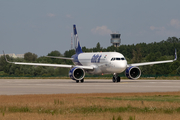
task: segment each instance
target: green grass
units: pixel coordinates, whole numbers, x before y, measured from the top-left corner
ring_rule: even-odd
[[[112,113],[112,115],[122,113],[135,113],[133,114],[140,113],[158,113],[169,114],[173,114],[175,113],[180,114],[180,106],[178,106],[180,101],[180,95],[154,95],[152,96],[122,96],[116,97],[118,96],[111,97],[113,96],[107,97],[89,97],[88,99],[92,100],[91,101],[90,103],[95,100],[102,101],[103,99],[104,104],[90,104],[92,105],[76,104],[74,107],[74,101],[69,102],[71,103],[66,103],[67,98],[64,102],[65,98],[61,99],[56,97],[57,98],[53,98],[50,106],[47,106],[47,102],[46,102],[42,105],[37,106],[33,107],[27,104],[24,104],[24,106],[18,106],[14,105],[8,106],[10,105],[4,105],[0,106],[0,112],[2,116],[8,115],[6,114],[9,113],[30,113],[47,114],[54,115],[61,114],[59,115],[77,114],[88,115],[100,113]],[[137,106],[132,104],[133,102],[130,104],[127,102],[121,106],[122,105],[114,106],[106,105],[106,103],[118,102],[122,102],[119,100],[130,101],[138,101],[143,103],[138,105]],[[172,103],[173,101],[173,105],[177,103],[177,106],[158,106],[158,102],[165,102],[162,104],[166,105],[168,103]],[[146,105],[144,105],[144,101],[150,101],[150,103],[151,103],[155,102],[156,104],[152,106]],[[88,103],[88,100],[84,101],[85,97],[76,97],[76,98],[79,102],[83,99],[84,102]],[[116,120],[120,120],[123,118],[117,116],[112,118]],[[129,120],[134,120],[136,116],[129,116]]]
[[[141,96],[135,97],[137,96],[131,97],[107,97],[103,99],[118,100],[122,100],[137,101],[149,101],[164,102],[180,102],[180,96],[176,95],[175,96],[169,95],[157,95],[153,96],[145,96],[139,97]]]
[[[16,106],[12,107],[0,108],[1,113],[4,114],[6,112],[14,113],[18,112],[22,113],[27,112],[32,113],[41,113],[54,114],[58,114],[75,113],[87,114],[96,113],[101,113],[106,112],[117,113],[128,112],[145,113],[153,113],[151,112],[160,113],[170,114],[175,113],[180,113],[180,107],[176,108],[161,108],[143,107],[141,108],[137,107],[133,107],[129,105],[125,107],[106,107],[98,106],[80,107],[74,107],[61,109],[60,106],[58,109],[57,107],[53,108],[49,109],[51,108],[31,108],[30,110],[30,108],[26,106],[27,107],[18,107]]]
[[[0,111],[4,114],[4,112],[10,112],[14,113],[17,112],[31,112],[30,108],[26,106],[27,107],[21,107],[13,106],[11,107],[0,107]]]

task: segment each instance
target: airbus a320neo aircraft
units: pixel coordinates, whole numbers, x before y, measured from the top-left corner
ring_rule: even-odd
[[[35,63],[14,62],[9,62],[5,56],[7,62],[15,64],[24,65],[44,66],[57,67],[61,67],[70,68],[69,75],[71,79],[76,81],[78,84],[79,80],[80,82],[84,82],[85,72],[93,74],[107,74],[105,73],[113,74],[112,82],[120,82],[121,79],[120,78],[118,75],[118,73],[125,71],[125,75],[130,79],[138,79],[141,75],[141,71],[138,67],[138,66],[149,65],[164,63],[168,63],[177,60],[177,54],[175,49],[175,59],[173,60],[160,61],[150,62],[141,63],[127,64],[127,62],[125,58],[121,53],[115,52],[101,52],[83,53],[83,52],[81,48],[77,33],[76,26],[77,25],[73,25],[74,36],[76,45],[75,46],[76,54],[74,54],[71,58],[50,56],[47,57],[55,58],[72,60],[74,64],[74,65],[55,64]]]

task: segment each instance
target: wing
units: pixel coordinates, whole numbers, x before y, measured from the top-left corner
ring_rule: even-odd
[[[175,48],[175,59],[173,60],[159,61],[152,62],[138,63],[128,64],[127,67],[136,66],[138,66],[151,65],[164,63],[168,63],[173,62],[176,60],[177,60],[177,53]]]
[[[62,59],[73,60],[73,58],[62,57],[50,56],[46,56],[44,57],[55,58]]]
[[[8,63],[11,63],[21,65],[25,65],[38,66],[44,66],[55,67],[59,67],[70,68],[77,67],[85,69],[93,70],[94,68],[91,66],[80,66],[72,65],[58,64],[53,64],[39,63],[32,63],[18,62],[10,62],[8,61],[4,52],[5,51],[3,51],[5,58]]]

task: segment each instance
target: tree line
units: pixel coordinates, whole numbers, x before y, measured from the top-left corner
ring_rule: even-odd
[[[122,45],[119,47],[114,47],[113,45],[106,48],[101,47],[99,41],[94,48],[90,48],[82,47],[83,52],[107,52],[114,51],[122,53],[125,57],[129,64],[130,63],[150,62],[153,61],[170,60],[174,59],[174,55],[175,47],[177,50],[177,55],[179,55],[180,51],[180,38],[173,37],[169,37],[167,40],[163,40],[159,42],[145,43],[141,43],[134,45],[135,44],[129,45]],[[17,76],[67,76],[70,69],[66,68],[56,68],[52,67],[34,66],[17,65],[8,63],[5,60],[4,56],[0,56],[0,75]],[[168,63],[149,66],[141,66],[140,68],[142,72],[142,75],[180,75],[180,59],[178,59],[178,60],[172,63]],[[72,61],[68,60],[51,58],[43,56],[38,57],[36,54],[29,52],[24,54],[24,59],[22,58],[15,58],[9,57],[7,54],[7,59],[10,61],[23,62],[46,63],[59,64],[73,64]],[[59,51],[55,50],[47,54],[47,56],[58,56],[71,57],[74,53],[75,55],[75,50],[68,50],[63,53],[65,54],[61,54]]]

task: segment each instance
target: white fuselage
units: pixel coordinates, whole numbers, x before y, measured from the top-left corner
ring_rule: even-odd
[[[92,70],[87,71],[87,72],[95,74],[113,73],[120,73],[124,71],[127,67],[127,62],[125,58],[121,53],[115,52],[94,52],[90,53],[80,53],[78,56],[78,60],[81,65],[86,66],[93,66],[94,68],[93,72]],[[76,64],[78,63],[73,63]]]

